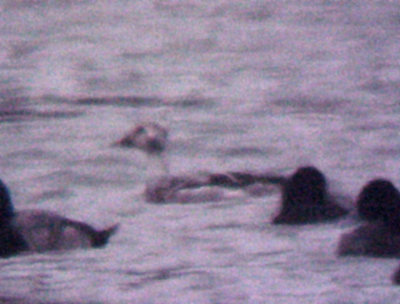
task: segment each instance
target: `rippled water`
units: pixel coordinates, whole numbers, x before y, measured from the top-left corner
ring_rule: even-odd
[[[393,259],[336,258],[335,251],[339,236],[355,224],[347,219],[338,223],[294,227],[273,227],[270,220],[278,206],[279,193],[256,198],[239,191],[228,193],[225,200],[191,204],[154,205],[146,203],[143,196],[144,183],[159,171],[142,153],[115,148],[110,145],[138,121],[157,121],[169,128],[171,143],[167,156],[173,173],[248,169],[271,170],[288,174],[300,165],[315,164],[330,177],[332,188],[353,197],[368,179],[377,176],[389,177],[398,185],[400,86],[400,4],[396,1],[182,1],[95,1],[5,0],[0,3],[0,175],[10,186],[17,209],[44,208],[103,227],[119,221],[121,228],[105,249],[18,256],[0,261],[0,299],[4,303],[396,303],[400,295],[400,289],[391,285],[390,276],[399,262]]]

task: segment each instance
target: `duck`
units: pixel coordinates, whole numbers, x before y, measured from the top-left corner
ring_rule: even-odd
[[[98,230],[86,223],[64,217],[54,212],[43,210],[29,210],[15,211],[11,198],[10,191],[6,184],[0,178],[0,257],[9,257],[21,253],[27,253],[64,250],[80,248],[100,248],[105,246],[108,242],[110,237],[115,234],[119,226],[119,223],[105,229]]]
[[[127,148],[136,148],[141,150],[146,153],[151,154],[158,155],[165,151],[167,146],[168,138],[168,130],[164,127],[157,123],[151,122],[143,122],[136,125],[129,131],[120,139],[113,144]]]
[[[337,251],[339,256],[345,256],[349,255],[356,256],[389,257],[393,257],[400,256],[400,193],[390,180],[382,178],[378,178],[370,181],[362,188],[357,198],[356,203],[358,215],[363,222],[360,226],[349,232],[344,233],[340,238]]]
[[[242,172],[234,171],[232,172],[216,173],[204,172],[193,174],[178,175],[162,176],[157,178],[146,184],[145,193],[146,201],[153,203],[163,203],[173,201],[187,202],[208,201],[217,201],[226,200],[230,198],[236,199],[239,197],[234,195],[228,197],[222,192],[217,190],[217,188],[242,189],[247,193],[253,196],[259,196],[263,195],[268,191],[269,194],[272,189],[267,189],[266,185],[272,185],[281,184],[286,178],[270,172],[264,173]],[[179,196],[178,192],[186,190],[196,190],[204,187],[203,191],[197,190],[199,192],[191,194],[186,192]],[[258,188],[262,191],[255,192],[252,188],[250,192],[248,188],[254,185],[261,185],[264,189]]]
[[[154,122],[139,122],[135,126],[119,139],[112,144],[112,146],[117,147],[131,149],[136,149],[143,152],[148,158],[149,165],[158,165],[160,175],[165,176],[169,174],[169,166],[165,156],[166,151],[168,144],[168,137],[169,133],[166,127]],[[153,172],[158,170],[149,170]]]
[[[262,174],[247,172],[208,173],[188,174],[180,176],[169,174],[168,165],[163,161],[164,172],[160,175],[150,179],[146,183],[144,194],[146,201],[153,203],[162,203],[181,200],[187,201],[221,200],[224,196],[222,192],[214,190],[217,187],[243,189],[252,195],[259,196],[271,192],[270,188],[264,186],[270,184],[278,184],[283,185],[283,206],[280,214],[274,219],[274,223],[305,222],[310,222],[336,218],[347,213],[347,210],[333,202],[326,192],[326,181],[324,175],[313,166],[300,168],[292,177],[286,178],[269,172]],[[113,144],[125,148],[139,149],[150,157],[154,156],[162,158],[168,143],[168,129],[154,122],[143,122],[136,125],[120,139]],[[193,196],[186,193],[180,196],[178,192],[189,189],[197,189],[204,187],[212,187]],[[263,187],[255,188],[248,187],[259,183]],[[296,219],[294,214],[298,211],[302,211],[297,217],[305,217]],[[305,186],[309,191],[304,192],[301,188]],[[315,214],[301,214],[308,211]],[[252,189],[256,189],[253,194]]]
[[[227,183],[219,182],[218,178],[204,173],[177,175],[171,174],[169,168],[165,155],[168,145],[169,132],[167,128],[155,122],[139,122],[121,138],[114,142],[112,146],[117,147],[135,149],[139,150],[147,155],[150,169],[147,167],[147,179],[145,187],[144,194],[146,201],[152,203],[188,202],[215,201],[222,200],[224,196],[221,191],[217,191],[215,186],[238,188],[240,186],[232,187]],[[219,174],[226,182],[226,179],[232,179],[232,175],[226,174]],[[158,170],[160,166],[156,166],[161,162],[161,172]],[[199,188],[209,188],[200,190]]]
[[[272,220],[272,224],[307,224],[333,220],[337,219],[347,214],[349,211],[337,203],[332,195],[328,193],[326,179],[323,173],[314,166],[304,166],[299,168],[289,177],[282,182],[281,200],[281,204],[279,212]]]

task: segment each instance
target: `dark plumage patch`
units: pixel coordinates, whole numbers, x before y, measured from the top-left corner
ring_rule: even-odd
[[[11,197],[8,189],[6,185],[0,180],[0,257],[7,257],[20,252],[29,249],[27,244],[19,232],[13,225],[12,221],[14,214],[13,206],[11,201]]]
[[[392,277],[392,282],[397,285],[400,285],[400,266],[394,273]]]
[[[300,167],[285,183],[282,190],[282,204],[280,212],[273,220],[273,224],[304,224],[335,219],[347,214],[347,210],[333,202],[328,196],[327,189],[327,183],[324,175],[316,167]]]
[[[338,255],[343,256],[347,255],[358,256],[385,257],[398,257],[400,254],[400,235],[393,232],[390,227],[379,221],[375,222],[369,222],[348,233],[343,234],[340,239],[338,247]]]
[[[14,211],[13,206],[11,201],[11,197],[8,189],[4,182],[0,180],[0,223],[2,223],[5,221],[9,221],[14,215]]]
[[[398,225],[400,218],[400,193],[390,181],[385,179],[374,179],[365,185],[358,196],[356,205],[360,218],[369,221],[373,221],[380,220],[388,224]]]
[[[16,228],[9,224],[3,224],[0,228],[0,257],[8,257],[29,249],[28,245],[21,234]]]

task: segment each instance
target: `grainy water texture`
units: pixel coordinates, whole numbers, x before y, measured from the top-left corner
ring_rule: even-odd
[[[121,228],[104,249],[99,249],[25,255],[0,260],[0,300],[4,303],[222,303],[400,303],[400,288],[392,285],[390,277],[399,263],[396,259],[338,258],[335,252],[340,235],[357,225],[357,221],[347,220],[326,224],[298,226],[272,226],[270,222],[279,205],[279,191],[273,191],[264,197],[254,197],[240,191],[226,191],[224,199],[216,201],[205,199],[190,203],[161,205],[147,203],[143,196],[144,183],[159,174],[159,165],[139,151],[117,148],[111,145],[138,121],[156,121],[171,130],[167,159],[173,174],[246,169],[290,174],[300,165],[314,164],[328,176],[331,188],[354,198],[363,184],[373,177],[387,177],[400,187],[400,2],[385,0],[248,1],[174,0],[100,1],[81,0],[2,0],[0,7],[0,177],[10,186],[16,209],[39,208],[52,210],[101,228],[119,222]]]

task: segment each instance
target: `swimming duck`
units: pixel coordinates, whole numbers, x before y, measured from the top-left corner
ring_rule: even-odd
[[[127,133],[120,139],[114,143],[114,146],[118,146],[124,148],[133,148],[138,149],[142,151],[150,158],[149,160],[152,164],[153,160],[161,162],[162,173],[166,175],[169,171],[167,162],[164,157],[164,153],[163,153],[166,149],[168,141],[168,133],[167,129],[157,123],[147,122],[144,123],[140,123],[135,126]]]
[[[375,179],[367,183],[362,189],[357,198],[356,204],[358,213],[360,218],[367,221],[359,227],[348,233],[343,234],[340,239],[338,247],[338,255],[360,255],[380,257],[391,257],[400,255],[400,193],[390,180],[381,179]]]
[[[86,223],[70,219],[49,211],[43,210],[34,210],[14,211],[9,190],[7,186],[0,179],[0,257],[6,257],[23,252],[40,252],[52,250],[61,250],[92,247],[96,248],[105,246],[111,236],[116,232],[118,225],[114,225],[103,230],[97,230]]]
[[[168,136],[168,132],[167,129],[156,123],[142,123],[137,125],[120,139],[115,143],[118,145],[129,148],[137,148],[147,153],[152,154],[159,154],[163,152],[166,148]]]
[[[327,183],[324,174],[313,166],[299,167],[295,173],[291,176],[283,183],[282,191],[281,208],[278,215],[272,220],[273,224],[305,224],[318,222],[336,219],[347,214],[348,210],[335,203],[333,199],[327,190]]]

